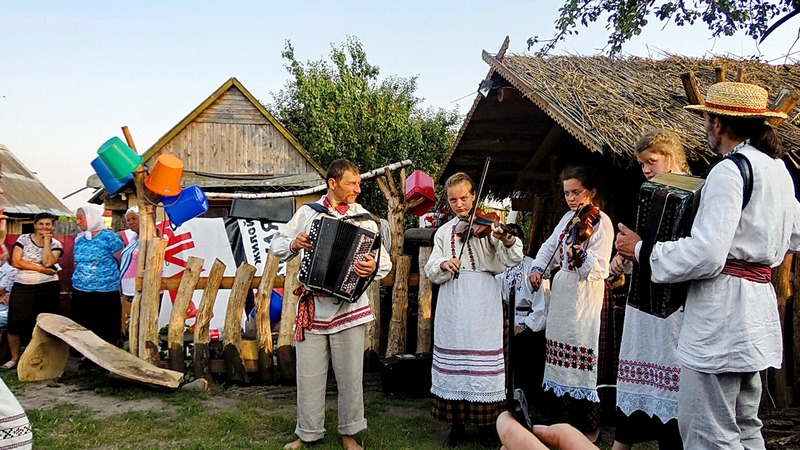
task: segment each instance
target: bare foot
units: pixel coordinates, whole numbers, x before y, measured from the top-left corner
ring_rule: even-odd
[[[363,450],[362,446],[358,444],[354,437],[352,436],[342,436],[342,440],[343,448],[346,450]]]
[[[296,450],[301,448],[304,446],[304,442],[300,439],[298,437],[298,439],[292,442],[288,443],[284,446],[284,450]]]

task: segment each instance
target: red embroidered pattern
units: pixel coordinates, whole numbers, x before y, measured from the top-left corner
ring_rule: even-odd
[[[373,313],[369,304],[365,306],[334,317],[331,321],[320,321],[315,319],[313,322],[313,328],[319,330],[330,330],[364,318],[369,316]]]
[[[672,367],[638,361],[624,360],[620,360],[619,367],[618,380],[635,384],[643,384],[669,391],[677,392],[679,389],[680,371],[680,367]]]
[[[547,363],[567,368],[571,368],[581,370],[593,371],[597,362],[594,349],[581,346],[580,347],[548,339],[547,342]]]

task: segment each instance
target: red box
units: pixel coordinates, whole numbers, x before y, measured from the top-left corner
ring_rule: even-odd
[[[426,213],[435,205],[436,201],[434,181],[429,175],[424,172],[416,169],[406,180],[405,199],[407,202],[415,200],[422,197],[426,200],[407,212],[420,216]]]

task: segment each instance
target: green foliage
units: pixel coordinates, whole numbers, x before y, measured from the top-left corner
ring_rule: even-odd
[[[417,78],[393,76],[380,80],[378,67],[370,64],[360,40],[351,36],[341,45],[331,45],[330,61],[319,60],[302,63],[296,59],[293,45],[288,40],[282,55],[287,62],[285,66],[293,77],[275,97],[275,104],[270,107],[279,120],[298,140],[323,168],[339,157],[349,159],[365,171],[406,159],[411,159],[413,168],[435,174],[449,149],[455,135],[455,126],[461,119],[455,110],[450,111],[439,108],[421,109],[422,99],[414,95],[417,88]]]
[[[687,2],[683,0],[648,0],[644,1],[630,0],[565,0],[564,4],[559,10],[560,15],[556,22],[556,34],[551,40],[541,40],[536,36],[528,40],[529,49],[542,42],[541,54],[546,54],[569,35],[578,34],[576,29],[579,25],[585,27],[607,15],[607,28],[610,32],[607,46],[609,53],[614,54],[621,52],[623,44],[635,36],[639,35],[648,22],[648,17],[654,16],[663,22],[673,21],[678,26],[692,25],[698,20],[706,24],[714,37],[729,36],[740,30],[744,30],[746,34],[754,39],[759,39],[764,36],[773,20],[792,13],[800,8],[800,0],[697,0],[693,2]]]

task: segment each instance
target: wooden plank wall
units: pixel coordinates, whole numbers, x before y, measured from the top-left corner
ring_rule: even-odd
[[[160,153],[172,154],[182,159],[187,170],[223,173],[267,174],[282,175],[316,172],[314,168],[280,131],[236,88],[232,87],[197,117],[183,130],[162,148]]]

